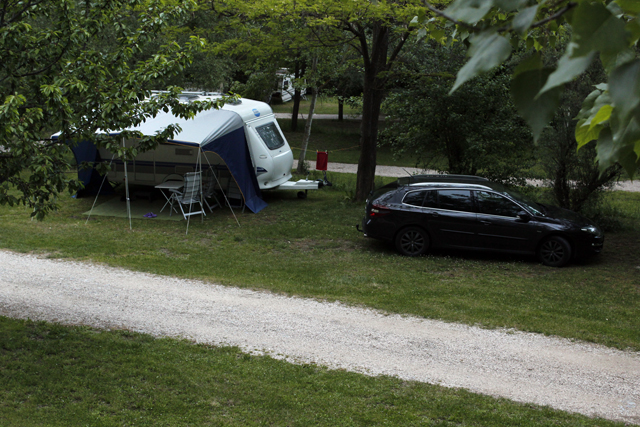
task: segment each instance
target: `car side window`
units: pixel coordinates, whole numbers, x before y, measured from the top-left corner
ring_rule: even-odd
[[[467,212],[473,212],[473,203],[471,197],[471,190],[461,190],[454,189],[450,190],[438,190],[438,207],[442,209]]]
[[[424,190],[420,190],[418,191],[413,191],[406,194],[403,201],[404,204],[421,207],[425,196],[426,191]]]
[[[476,199],[479,213],[509,217],[516,217],[519,212],[523,210],[522,208],[508,199],[500,195],[494,193],[482,191],[476,191]]]
[[[438,208],[437,190],[430,190],[428,192],[427,190],[422,206],[428,208]]]

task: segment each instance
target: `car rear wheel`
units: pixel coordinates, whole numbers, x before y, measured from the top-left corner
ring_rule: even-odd
[[[430,241],[427,232],[418,227],[409,227],[401,230],[397,235],[395,241],[396,249],[402,254],[408,256],[418,256],[423,254],[428,250]]]
[[[545,265],[555,267],[561,267],[567,264],[571,258],[571,246],[567,240],[558,236],[552,236],[544,241],[540,246],[538,252],[538,259]]]

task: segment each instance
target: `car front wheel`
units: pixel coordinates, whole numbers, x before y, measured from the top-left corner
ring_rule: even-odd
[[[423,229],[416,227],[409,227],[400,231],[397,235],[395,241],[395,246],[400,253],[407,256],[418,256],[424,254],[429,247],[429,238],[427,233]]]
[[[555,267],[561,267],[567,264],[571,257],[571,246],[567,240],[558,236],[552,236],[544,241],[540,246],[538,252],[538,259],[545,265]]]

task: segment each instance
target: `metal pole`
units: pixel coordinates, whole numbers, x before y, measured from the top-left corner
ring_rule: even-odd
[[[125,183],[126,191],[126,195],[127,213],[129,221],[130,226],[130,230],[132,230],[132,226],[131,211],[130,206],[129,185],[128,180],[127,163],[126,156],[125,154],[124,163]],[[123,148],[126,148],[125,143],[125,139],[123,136],[122,140],[123,144]]]

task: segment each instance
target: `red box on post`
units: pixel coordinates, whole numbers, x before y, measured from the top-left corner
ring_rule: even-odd
[[[326,171],[327,170],[328,158],[328,152],[323,152],[317,151],[316,168],[316,170]]]

